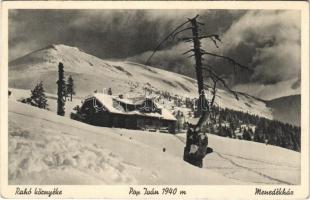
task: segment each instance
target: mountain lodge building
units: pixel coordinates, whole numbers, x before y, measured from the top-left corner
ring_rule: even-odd
[[[81,107],[80,112],[83,121],[96,126],[112,127],[132,129],[164,129],[171,133],[175,133],[176,123],[176,118],[167,110],[153,101],[153,100],[148,98],[130,99],[126,99],[101,93],[95,93],[95,94],[85,99]]]

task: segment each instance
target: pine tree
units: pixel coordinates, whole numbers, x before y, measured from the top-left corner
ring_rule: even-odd
[[[251,135],[250,135],[248,130],[246,129],[244,129],[243,132],[243,136],[242,136],[244,140],[246,140],[250,141],[251,139]]]
[[[31,105],[41,108],[45,109],[48,106],[47,101],[45,94],[45,92],[43,87],[43,83],[41,80],[35,87],[32,91],[31,89],[31,95],[30,99],[31,101]]]
[[[69,96],[70,94],[70,100],[72,103],[72,95],[75,95],[74,85],[74,81],[71,75],[68,77],[66,88],[66,91]]]
[[[63,65],[60,61],[58,68],[59,66],[59,78],[57,82],[58,87],[58,91],[57,93],[58,97],[57,102],[57,114],[63,116],[65,115],[65,107],[64,109],[65,103],[65,93],[66,89],[65,87],[64,72],[63,68],[65,67]]]

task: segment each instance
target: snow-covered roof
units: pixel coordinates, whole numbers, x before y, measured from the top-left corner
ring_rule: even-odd
[[[125,111],[125,109],[118,103],[120,102],[124,103],[124,104],[136,106],[139,104],[141,105],[144,101],[134,101],[130,99],[121,99],[117,97],[101,93],[96,93],[92,96],[88,97],[88,98],[95,97],[98,101],[102,103],[105,108],[110,112],[113,113],[129,115],[138,115],[143,116],[154,117],[169,120],[176,120],[172,113],[159,104],[154,102],[153,102],[156,107],[160,109],[161,109],[161,113],[157,112],[152,112],[148,113],[142,112],[137,109],[130,111]]]

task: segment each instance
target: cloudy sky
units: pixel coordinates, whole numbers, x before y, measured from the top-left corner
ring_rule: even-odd
[[[242,10],[128,10],[12,10],[9,14],[9,59],[13,60],[30,52],[52,44],[64,44],[77,47],[91,54],[104,59],[114,59],[131,60],[144,63],[152,51],[163,38],[177,26],[189,17],[200,15],[199,20],[206,25],[201,27],[201,33],[217,33],[223,38],[217,49],[211,41],[205,40],[201,43],[205,50],[229,56],[241,63],[253,68],[253,72],[245,72],[239,71],[235,74],[229,63],[206,56],[204,61],[214,67],[218,73],[224,75],[234,88],[251,94],[264,99],[268,99],[298,93],[300,88],[300,12],[291,10],[267,10],[254,10],[248,11]],[[151,65],[194,77],[193,59],[187,59],[181,54],[190,48],[190,43],[183,43],[176,40],[168,40],[151,60]],[[190,32],[179,36],[188,36]]]

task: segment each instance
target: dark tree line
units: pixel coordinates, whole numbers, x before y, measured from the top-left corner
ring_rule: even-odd
[[[238,139],[251,140],[257,142],[264,143],[281,147],[289,149],[296,151],[300,151],[301,135],[301,128],[290,124],[281,122],[276,120],[270,120],[260,116],[233,110],[225,108],[226,109],[219,109],[218,107],[214,107],[212,115],[213,124],[216,124],[216,126],[210,124],[206,127],[210,133],[216,134],[221,136],[234,138],[238,138],[235,133],[237,129],[242,134],[242,138]],[[255,130],[249,128],[250,126],[255,127]]]

